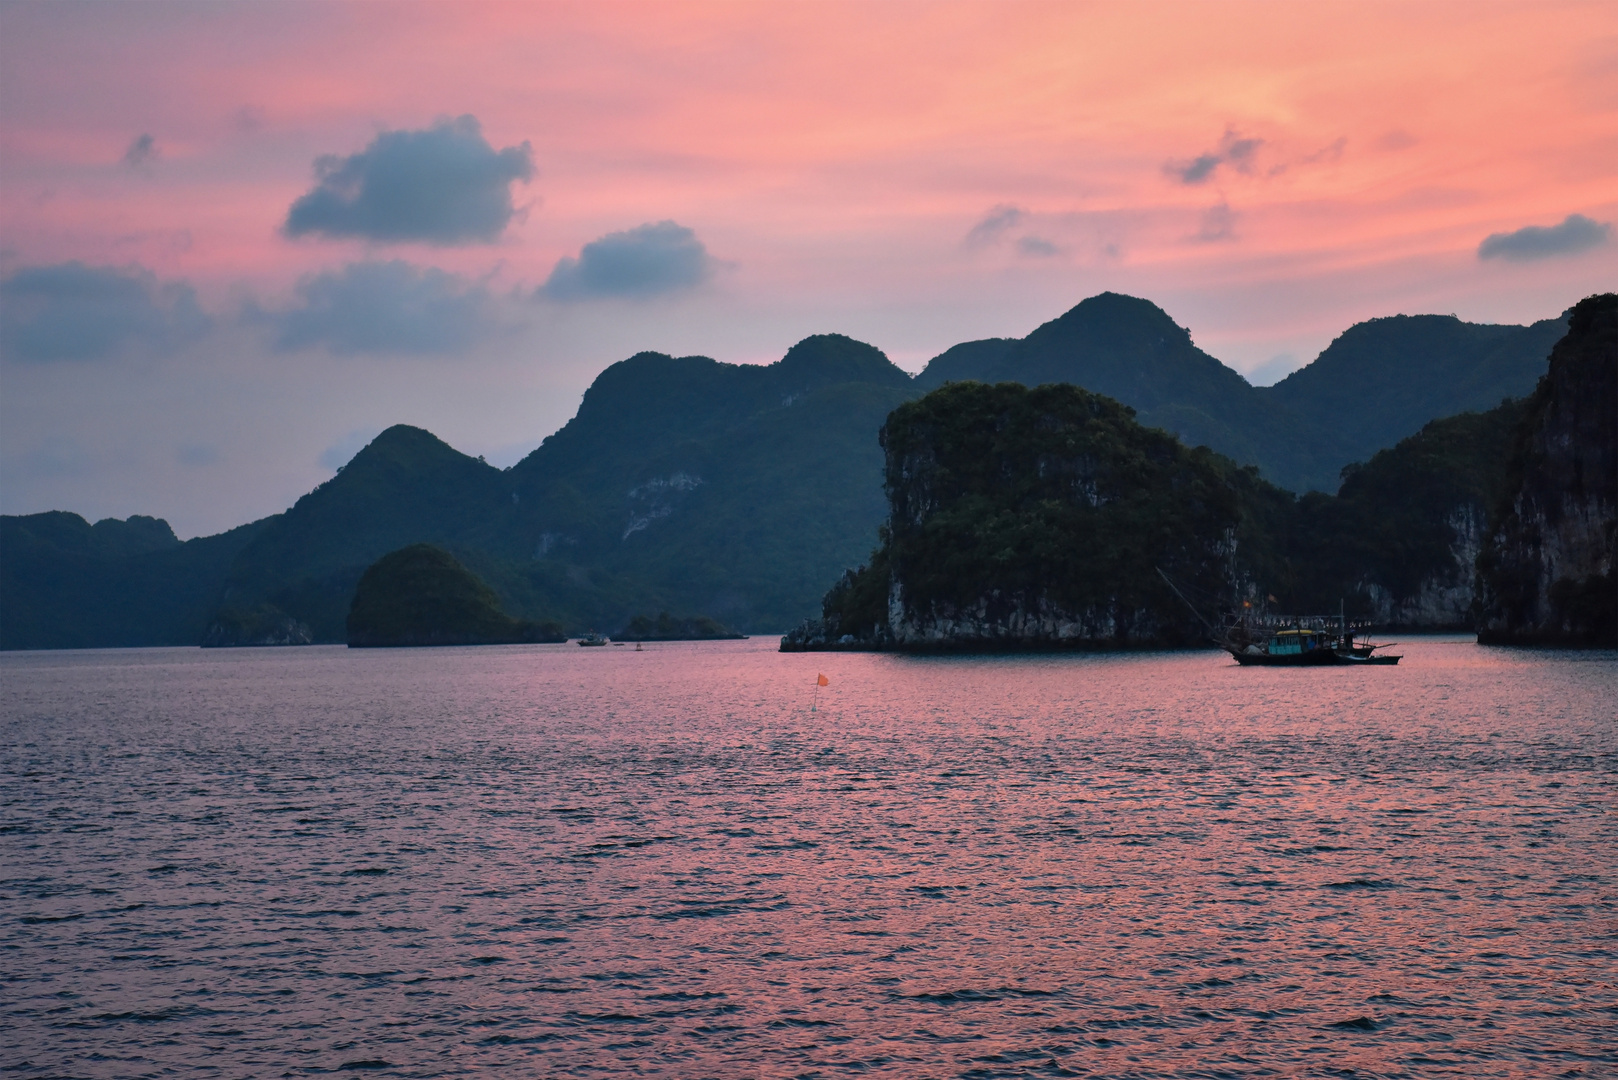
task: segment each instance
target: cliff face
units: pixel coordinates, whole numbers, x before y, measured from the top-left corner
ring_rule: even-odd
[[[1485,518],[1480,505],[1469,502],[1455,507],[1444,517],[1444,526],[1451,534],[1448,556],[1443,565],[1430,571],[1422,577],[1413,593],[1399,594],[1372,577],[1361,578],[1356,584],[1369,602],[1368,619],[1383,628],[1425,631],[1472,629],[1474,620],[1474,565],[1481,548]]]
[[[273,608],[267,606],[251,611],[229,609],[219,612],[205,634],[201,644],[205,648],[313,645],[313,637],[308,626]]]
[[[1553,350],[1548,371],[1531,398],[1508,465],[1507,496],[1479,554],[1477,579],[1479,640],[1487,642],[1613,646],[1618,632],[1618,602],[1614,574],[1615,539],[1618,535],[1618,294],[1588,297],[1573,309],[1568,334]]]
[[[1525,402],[1509,401],[1486,413],[1468,413],[1429,423],[1416,434],[1347,471],[1338,496],[1308,495],[1299,500],[1293,543],[1299,575],[1293,601],[1306,609],[1330,611],[1345,600],[1350,614],[1384,627],[1412,630],[1472,630],[1475,566],[1491,511],[1504,491],[1507,449],[1525,411]]]
[[[889,597],[889,625],[892,642],[899,647],[927,649],[968,648],[972,649],[1069,647],[1122,648],[1189,644],[1198,640],[1182,613],[1162,610],[1162,606],[1103,601],[1075,611],[1044,595],[1015,592],[1008,594],[998,590],[965,606],[908,604],[903,582],[893,581]]]

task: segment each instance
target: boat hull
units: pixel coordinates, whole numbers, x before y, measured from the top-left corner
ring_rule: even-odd
[[[1343,653],[1322,649],[1300,653],[1272,655],[1267,653],[1230,652],[1234,659],[1242,666],[1278,666],[1295,667],[1345,665],[1396,665],[1402,657],[1398,655],[1360,655],[1356,653]]]
[[[1275,655],[1264,653],[1231,652],[1234,659],[1243,666],[1283,666],[1292,667],[1333,665],[1340,662],[1340,658],[1330,650],[1321,649],[1307,652]]]

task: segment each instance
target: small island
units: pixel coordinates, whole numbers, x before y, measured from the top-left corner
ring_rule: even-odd
[[[745,636],[709,617],[702,615],[678,618],[665,611],[659,614],[655,620],[643,614],[634,616],[623,630],[613,636],[614,640],[624,642],[719,640],[743,639]]]
[[[366,570],[360,580],[347,619],[348,647],[403,647],[565,642],[566,638],[560,623],[518,620],[503,612],[493,590],[446,551],[428,544],[414,544],[384,556]]]
[[[1165,573],[1206,595],[1234,593],[1249,574],[1252,521],[1264,519],[1265,504],[1287,496],[1207,448],[1188,449],[1167,432],[1142,426],[1129,407],[1071,384],[1023,385],[952,382],[892,411],[881,433],[891,514],[869,563],[838,581],[823,600],[823,614],[782,638],[781,651],[856,649],[927,651],[1165,648],[1200,644],[1201,629],[1164,580]]]

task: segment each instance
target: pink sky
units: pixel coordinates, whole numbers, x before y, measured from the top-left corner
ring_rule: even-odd
[[[184,533],[216,530],[281,508],[324,476],[321,451],[397,420],[422,424],[469,453],[514,454],[563,423],[598,370],[640,348],[769,362],[806,333],[838,330],[871,341],[912,371],[958,340],[1021,333],[1109,287],[1157,301],[1211,353],[1245,373],[1305,363],[1353,321],[1398,312],[1454,312],[1473,321],[1524,322],[1550,316],[1618,278],[1614,244],[1532,261],[1480,260],[1484,237],[1581,215],[1601,224],[1618,221],[1618,20],[1610,3],[1450,4],[200,4],[0,4],[0,276],[68,261],[143,269],[194,288],[215,329],[182,355],[4,368],[1,502],[6,512],[163,513]],[[556,262],[602,235],[665,219],[691,229],[722,266],[705,287],[654,301],[549,305],[502,300],[501,327],[465,355],[435,359],[274,354],[238,316],[244,305],[288,306],[299,278],[373,258],[457,272],[507,297],[543,284]],[[360,153],[380,131],[417,130],[458,115],[474,115],[494,149],[530,142],[538,175],[511,188],[522,212],[494,243],[436,246],[281,236],[289,205],[312,186],[316,157]],[[1016,224],[978,244],[967,236],[995,207],[1017,207]],[[1193,185],[1171,171],[1245,144]],[[146,133],[157,153],[132,167],[124,151]]]

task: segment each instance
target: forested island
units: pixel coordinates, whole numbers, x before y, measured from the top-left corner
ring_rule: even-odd
[[[1363,465],[1347,467],[1339,494],[1294,496],[1229,459],[1140,424],[1133,409],[1070,385],[955,382],[894,410],[881,431],[889,515],[867,565],[844,574],[824,596],[821,614],[782,638],[782,650],[837,649],[946,650],[1163,647],[1203,641],[1203,627],[1175,584],[1216,608],[1270,604],[1284,611],[1334,611],[1340,603],[1359,621],[1480,628],[1482,640],[1612,646],[1618,629],[1618,598],[1613,573],[1618,494],[1618,296],[1607,294],[1581,301],[1531,398],[1434,422]]]
[[[366,570],[358,583],[347,619],[347,642],[350,647],[403,647],[561,642],[567,640],[560,623],[540,623],[512,618],[501,610],[494,591],[447,552],[428,544],[416,544],[386,555]]]
[[[612,636],[614,640],[628,642],[687,641],[741,639],[745,636],[707,616],[674,617],[664,610],[655,619],[642,614],[632,617],[622,630]]]

